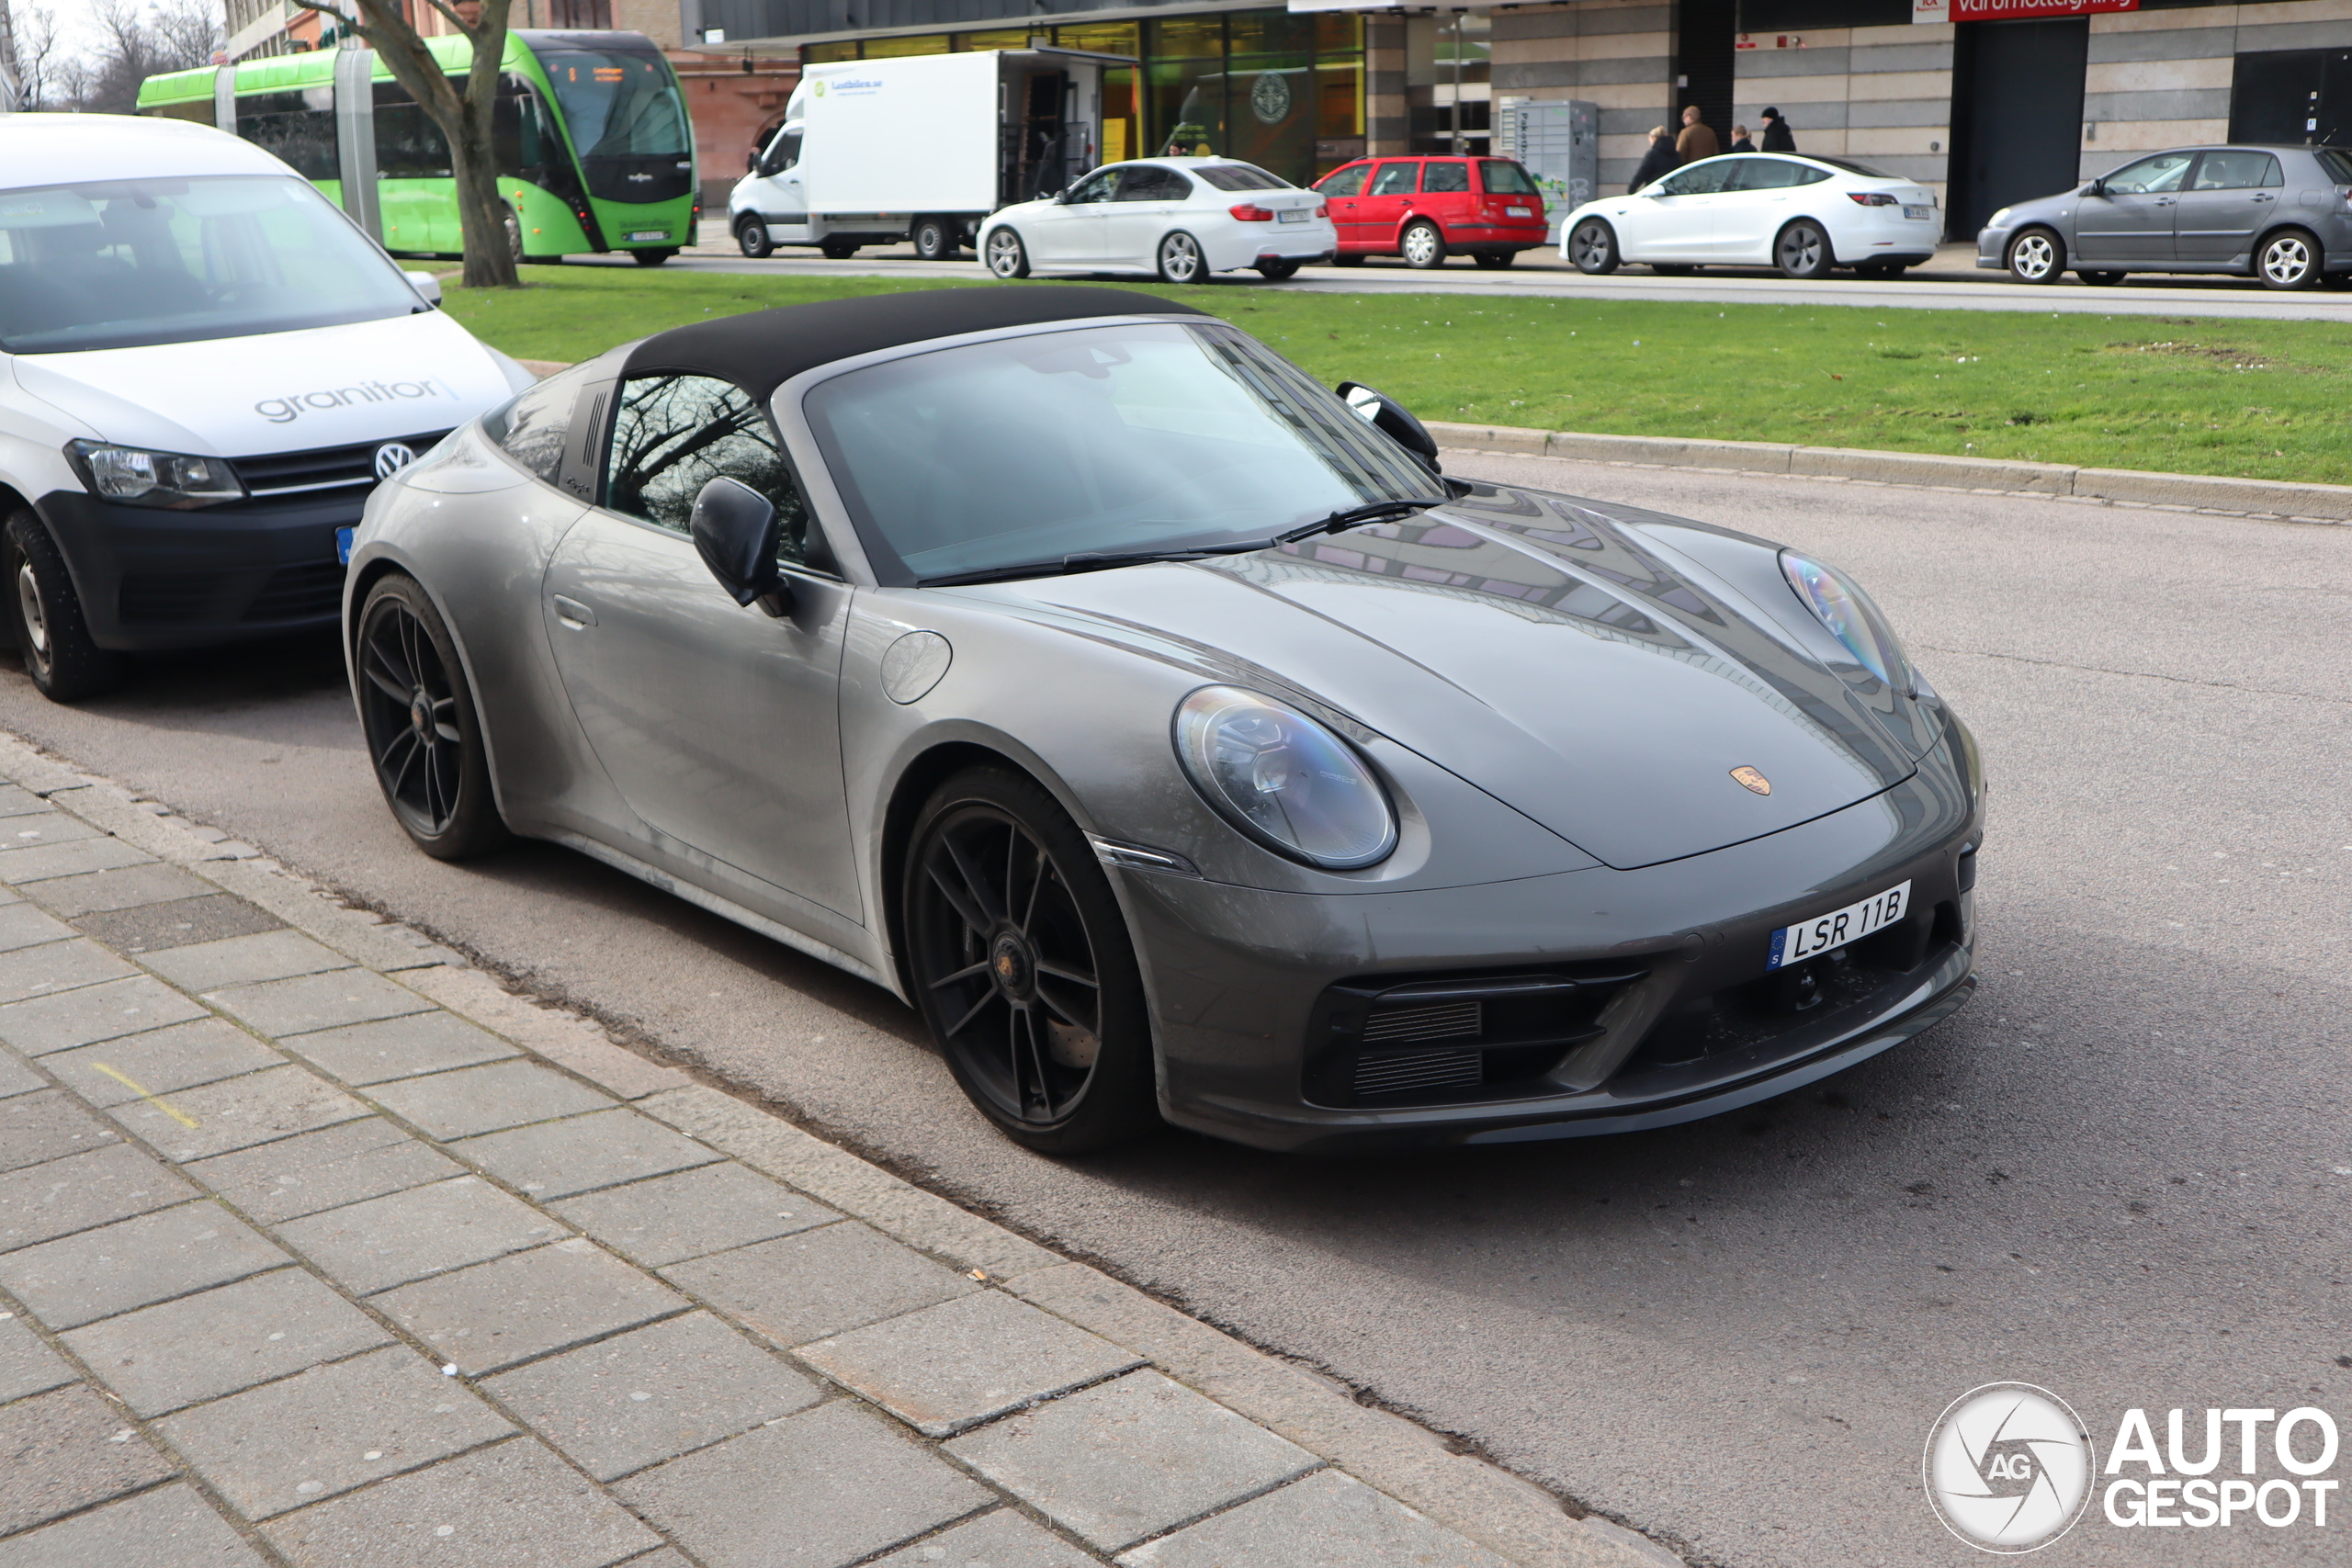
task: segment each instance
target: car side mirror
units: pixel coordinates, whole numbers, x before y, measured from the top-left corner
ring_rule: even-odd
[[[1341,383],[1336,389],[1353,412],[1417,457],[1433,474],[1441,472],[1438,445],[1429,431],[1410,411],[1375,389],[1352,381]]]
[[[1065,187],[1055,192],[1051,199],[1055,205],[1067,205],[1070,203],[1072,195],[1072,187]]]
[[[696,496],[691,514],[690,531],[698,553],[714,578],[739,605],[758,604],[767,615],[779,617],[790,611],[790,593],[777,563],[782,520],[772,501],[741,482],[726,477],[708,480]]]
[[[443,295],[438,278],[429,272],[416,271],[403,271],[402,276],[431,308],[439,309],[443,303]]]
[[[2105,181],[2103,177],[2092,179],[2078,194],[2086,197],[2105,197],[2107,193]]]

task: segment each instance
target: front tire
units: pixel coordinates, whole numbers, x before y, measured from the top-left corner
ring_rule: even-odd
[[[1208,276],[1204,256],[1196,239],[1188,232],[1179,230],[1164,235],[1155,252],[1158,275],[1163,282],[1179,285],[1204,283]]]
[[[1784,276],[1793,279],[1809,280],[1827,276],[1834,265],[1834,251],[1828,235],[1815,221],[1801,219],[1785,226],[1774,243],[1774,258]]]
[[[2301,290],[2315,287],[2324,271],[2324,253],[2318,240],[2305,230],[2285,229],[2266,238],[2256,254],[2256,273],[2267,288],[2281,290]]]
[[[741,253],[748,257],[759,260],[770,256],[775,247],[765,221],[758,214],[746,214],[736,222],[735,234]]]
[[[1603,276],[1615,272],[1621,260],[1616,235],[1609,224],[1600,219],[1588,219],[1577,225],[1571,234],[1568,248],[1570,260],[1583,274]]]
[[[917,255],[926,261],[953,260],[959,247],[960,236],[956,226],[948,220],[937,217],[925,217],[918,220],[912,227],[910,240]]]
[[[2064,240],[2053,231],[2044,228],[2030,228],[2016,236],[2010,243],[2006,259],[2007,269],[2018,282],[2039,285],[2059,282],[2065,269],[2066,254]]]
[[[1159,1125],[1150,1028],[1133,946],[1111,887],[1082,834],[1047,793],[1028,777],[995,766],[967,770],[944,783],[924,805],[910,839],[899,900],[911,991],[955,1077],[977,1108],[1014,1142],[1047,1154],[1081,1154],[1132,1141]]]
[[[1442,234],[1436,225],[1425,220],[1416,220],[1405,229],[1399,240],[1400,252],[1409,266],[1425,270],[1442,267],[1448,257],[1448,248]]]
[[[509,836],[493,797],[478,713],[447,626],[419,582],[393,572],[372,586],[362,608],[356,642],[364,738],[387,804],[413,842],[432,857],[451,862],[479,855],[503,843]]]
[[[61,553],[39,516],[27,508],[11,514],[0,535],[0,572],[5,572],[6,615],[28,675],[46,698],[68,705],[101,694],[118,684],[122,671],[120,657],[97,646],[89,632],[83,606]]]
[[[985,262],[989,271],[998,277],[1009,280],[1026,278],[1030,274],[1030,265],[1023,243],[1016,232],[1009,228],[999,228],[989,233],[985,243]]]

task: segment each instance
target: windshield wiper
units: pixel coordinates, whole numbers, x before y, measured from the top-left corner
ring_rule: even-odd
[[[1055,558],[922,579],[918,585],[925,587],[964,585],[1081,572],[1140,564],[1193,560],[1219,556],[1250,553],[1368,523],[1396,518],[1448,503],[1448,499],[1410,498],[1382,501],[1334,512],[1321,520],[1272,536],[1213,545],[1122,552],[1076,552]]]

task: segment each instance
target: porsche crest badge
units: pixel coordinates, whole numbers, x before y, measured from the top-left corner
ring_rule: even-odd
[[[1758,795],[1770,795],[1771,784],[1768,778],[1754,767],[1743,765],[1730,770],[1730,776],[1742,786]]]

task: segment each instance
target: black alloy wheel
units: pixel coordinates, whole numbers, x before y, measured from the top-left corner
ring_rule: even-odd
[[[900,901],[909,977],[917,1002],[960,1086],[978,1109],[1012,1139],[1040,1152],[1074,1155],[1129,1141],[1158,1125],[1150,1036],[1137,966],[1118,906],[1087,841],[1049,795],[1025,775],[978,767],[946,781],[925,805],[910,841]]]
[[[747,213],[737,220],[735,233],[739,246],[744,255],[754,259],[764,258],[773,253],[774,246],[766,223],[761,215]]]
[[[1621,263],[1616,237],[1611,225],[1600,219],[1588,219],[1577,225],[1571,234],[1568,247],[1570,259],[1579,271],[1589,275],[1602,276],[1613,273]]]
[[[1803,218],[1784,227],[1775,242],[1774,255],[1781,271],[1789,277],[1798,279],[1816,279],[1828,276],[1834,265],[1834,253],[1829,237],[1816,222]]]
[[[120,656],[98,647],[90,633],[79,597],[62,557],[40,518],[28,508],[10,515],[0,536],[0,573],[6,576],[6,616],[28,674],[43,695],[61,704],[76,702],[111,689],[121,678]]]
[[[2086,285],[2102,287],[2110,287],[2120,284],[2128,274],[2120,270],[2104,269],[2077,271],[2076,276]]]
[[[361,614],[356,642],[361,716],[368,751],[387,803],[418,848],[438,859],[458,860],[495,848],[509,836],[492,795],[478,716],[463,671],[439,613],[414,579],[391,573],[372,586]]]
[[[1302,264],[1295,260],[1268,260],[1256,264],[1255,268],[1267,281],[1278,282],[1286,280],[1296,275]]]
[[[2030,284],[2052,284],[2060,281],[2067,265],[2064,242],[2052,230],[2038,227],[2026,230],[2011,240],[2006,257],[2007,269],[2020,282]]]
[[[910,242],[918,256],[926,261],[939,261],[954,258],[959,247],[961,238],[957,225],[948,219],[933,216],[918,218],[910,229]]]
[[[993,275],[1008,280],[1024,278],[1029,276],[1030,266],[1024,244],[1016,231],[1009,228],[999,228],[990,231],[986,241],[984,255],[985,264]]]
[[[2266,237],[2257,253],[2256,272],[2266,287],[2281,290],[2307,289],[2317,284],[2323,273],[2324,254],[2317,239],[2306,231],[2290,228]]]

